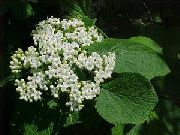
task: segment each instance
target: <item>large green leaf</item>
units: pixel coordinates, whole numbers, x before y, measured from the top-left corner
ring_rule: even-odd
[[[111,81],[107,83],[102,86],[102,90],[97,100],[96,104],[96,108],[99,114],[106,120],[113,124],[123,123],[124,124],[128,123],[133,124],[139,124],[144,122],[148,117],[155,106],[158,100],[156,93],[148,80],[142,76],[138,74],[134,73],[121,73],[116,79]]]
[[[170,72],[170,71],[164,60],[163,60],[159,57],[157,53],[148,47],[142,44],[133,42],[123,39],[104,39],[102,42],[98,43],[96,43],[88,47],[85,47],[85,49],[87,49],[89,53],[95,52],[99,52],[101,54],[106,54],[109,52],[115,52],[116,54],[116,63],[114,71],[119,73],[126,72],[132,72],[139,73],[149,79],[151,79],[158,76],[163,76]]]
[[[157,52],[157,53],[162,54],[162,48],[153,40],[149,38],[141,36],[136,36],[138,37],[133,37],[129,39],[131,41],[136,43],[140,43],[152,49]]]

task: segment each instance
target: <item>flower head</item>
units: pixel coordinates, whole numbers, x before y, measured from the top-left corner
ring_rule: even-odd
[[[103,36],[99,33],[95,27],[90,27],[86,28],[84,24],[81,20],[75,18],[69,19],[63,19],[62,21],[58,18],[51,17],[39,23],[36,28],[32,33],[35,46],[30,46],[25,52],[20,49],[18,49],[12,57],[12,61],[10,63],[10,67],[13,73],[18,73],[25,69],[29,71],[29,77],[21,79],[15,81],[16,89],[20,94],[20,98],[31,102],[41,100],[44,92],[49,91],[54,98],[59,98],[61,93],[68,93],[69,97],[69,101],[65,105],[70,106],[70,110],[74,111],[78,111],[82,109],[83,105],[83,101],[95,98],[100,92],[100,83],[106,79],[111,77],[112,71],[115,65],[115,53],[110,53],[107,55],[102,56],[95,52],[89,55],[87,53],[82,47],[87,46],[93,45],[94,42],[102,42]],[[84,69],[91,72],[94,76],[94,80],[80,80],[74,66],[76,66],[81,69]]]

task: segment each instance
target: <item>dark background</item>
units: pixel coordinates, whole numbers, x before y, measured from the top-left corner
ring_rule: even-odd
[[[135,36],[146,36],[154,40],[163,48],[164,58],[168,64],[172,72],[165,77],[153,79],[152,82],[156,88],[160,101],[156,109],[159,116],[159,120],[151,124],[147,127],[145,127],[146,135],[158,135],[167,133],[167,135],[178,135],[180,128],[180,118],[178,114],[180,114],[179,110],[180,102],[180,60],[178,60],[178,53],[180,53],[180,0],[91,0],[91,9],[87,14],[92,18],[97,18],[96,25],[106,33],[109,37],[122,38],[129,38]],[[33,44],[32,38],[30,35],[31,31],[35,28],[35,24],[51,16],[58,17],[64,17],[68,12],[62,0],[10,0],[1,0],[0,3],[0,77],[2,81],[10,72],[9,67],[9,56],[19,47],[26,49],[29,45]],[[0,135],[9,134],[10,126],[11,121],[15,104],[14,89],[11,85],[0,88]]]

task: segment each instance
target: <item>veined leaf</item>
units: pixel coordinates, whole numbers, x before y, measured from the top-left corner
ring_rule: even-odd
[[[98,98],[97,97],[96,108],[98,113],[106,120],[113,124],[124,124],[128,123],[133,124],[140,124],[144,122],[148,117],[155,106],[158,100],[156,93],[148,80],[142,76],[138,74],[132,73],[121,73],[116,79],[102,86],[102,90]]]
[[[129,39],[129,41],[137,43],[140,43],[150,48],[156,52],[160,54],[164,53],[162,52],[162,48],[153,40],[149,38],[141,36],[136,36],[138,37],[133,37]]]
[[[163,59],[161,59],[157,53],[148,47],[142,44],[129,41],[130,40],[120,39],[104,39],[102,42],[93,44],[93,45],[84,48],[87,49],[89,53],[96,52],[100,53],[101,54],[106,54],[109,52],[115,52],[116,54],[116,63],[115,67],[114,72],[120,73],[125,72],[132,72],[139,73],[149,79],[151,79],[158,76],[163,76],[169,73],[170,71],[167,65]]]

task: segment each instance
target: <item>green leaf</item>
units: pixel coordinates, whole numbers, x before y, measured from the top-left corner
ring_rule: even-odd
[[[123,135],[123,133],[124,125],[122,124],[118,124],[120,125],[117,125],[111,129],[111,134],[114,135]]]
[[[34,11],[30,3],[26,2],[22,2],[18,1],[20,2],[15,2],[13,3],[11,2],[10,8],[12,12],[12,14],[16,17],[20,19],[26,19],[34,15]]]
[[[156,112],[154,111],[152,111],[149,116],[146,120],[147,123],[150,123],[152,121],[159,120],[159,118]]]
[[[8,76],[2,80],[0,80],[0,87],[6,86],[5,85],[9,82],[13,81],[21,76],[20,75],[20,74],[12,74]]]
[[[80,19],[83,21],[86,27],[90,27],[95,25],[96,19],[92,19],[87,16],[82,16]]]
[[[177,57],[180,61],[180,54],[179,52]]]
[[[64,127],[66,127],[70,125],[80,123],[79,120],[79,113],[77,112],[74,112],[70,113],[66,120],[66,124],[65,122]]]
[[[75,0],[71,0],[69,1],[64,1],[64,5],[65,4],[67,8],[67,12],[69,13],[69,16],[77,18],[83,18],[81,17],[86,15],[84,13],[78,2],[74,1]]]
[[[87,48],[88,53],[97,52],[101,54],[106,54],[109,52],[115,52],[116,54],[116,63],[115,67],[114,72],[120,73],[125,72],[132,72],[139,73],[149,79],[151,79],[158,76],[163,76],[169,73],[170,71],[167,65],[164,60],[161,59],[157,53],[148,47],[142,44],[129,41],[130,40],[120,39],[104,39],[102,42],[98,43],[96,43],[88,47],[85,47],[86,50]]]
[[[162,52],[162,48],[153,40],[149,38],[141,36],[136,36],[138,37],[133,37],[129,39],[129,41],[137,43],[140,43],[152,49],[158,53],[160,54],[164,53]]]
[[[142,125],[136,125],[125,135],[141,135]]]
[[[88,16],[88,10],[90,9],[86,9],[86,5],[83,5],[87,3],[88,4],[89,2],[88,1],[85,2],[84,0],[79,3],[75,1],[70,1],[72,2],[68,1],[70,2],[65,2],[65,3],[68,7],[67,11],[68,11],[70,17],[81,19],[84,23],[86,27],[89,27],[94,25],[96,21],[96,19],[92,19],[89,17]]]
[[[56,100],[51,100],[47,102],[47,104],[50,109],[54,109],[58,106],[57,102],[54,101]]]
[[[154,18],[154,21],[157,23],[162,23],[162,17],[161,19],[160,15],[156,15]]]
[[[155,106],[158,100],[156,93],[148,80],[142,76],[138,74],[134,73],[121,73],[116,79],[111,81],[107,83],[102,86],[102,90],[98,98],[97,97],[96,108],[98,113],[106,120],[113,124],[128,124],[126,123],[135,124],[140,124],[144,122],[148,117]]]
[[[34,13],[32,6],[28,3],[26,5],[25,11],[26,9],[26,16],[29,17],[35,14]]]
[[[47,129],[39,131],[38,132],[38,127],[36,125],[32,124],[28,125],[30,124],[25,124],[24,134],[22,135],[51,135],[53,131],[53,124],[50,124],[50,125]]]
[[[83,11],[86,15],[89,15],[90,14],[91,4],[91,0],[79,0],[78,2]]]

